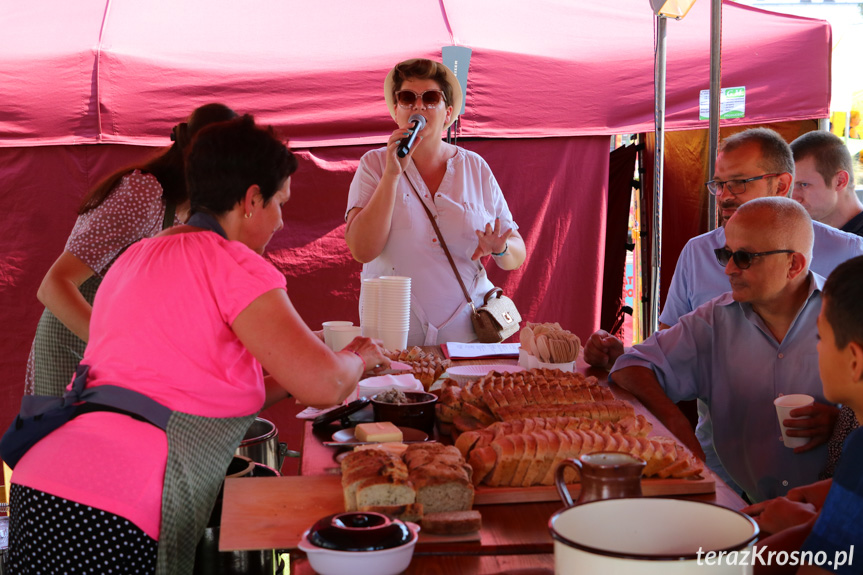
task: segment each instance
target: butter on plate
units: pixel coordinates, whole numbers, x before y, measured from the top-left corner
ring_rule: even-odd
[[[402,431],[391,422],[375,422],[371,423],[364,423],[358,424],[355,428],[354,434],[357,440],[363,442],[399,442],[403,441],[403,436]]]

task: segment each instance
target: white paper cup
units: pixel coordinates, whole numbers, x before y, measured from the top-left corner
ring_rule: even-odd
[[[359,326],[336,326],[330,328],[330,333],[333,351],[339,352],[355,338],[362,335],[362,328]]]
[[[361,313],[360,311],[362,331],[364,336],[377,339],[378,320],[380,301],[380,280],[377,278],[367,278],[362,280],[360,303]]]
[[[384,348],[391,350],[401,350],[406,349],[409,329],[396,329],[394,330],[379,328],[378,332],[379,336],[383,343]]]
[[[783,422],[786,419],[804,419],[802,418],[793,418],[788,414],[794,409],[811,405],[814,403],[814,397],[803,394],[790,394],[778,397],[774,401],[782,435],[782,439],[785,446],[791,448],[802,446],[809,442],[812,438],[804,437],[791,437],[787,436],[787,430]]]
[[[322,323],[325,344],[332,349],[333,348],[332,343],[330,332],[333,327],[348,327],[353,326],[353,322],[349,321],[327,321]]]

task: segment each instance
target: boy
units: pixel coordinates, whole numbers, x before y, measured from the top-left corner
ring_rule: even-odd
[[[848,437],[827,495],[823,499],[823,491],[830,481],[824,481],[797,489],[798,493],[744,509],[753,516],[758,514],[759,523],[764,524],[767,515],[772,515],[767,523],[780,526],[783,521],[794,523],[788,511],[797,504],[810,505],[821,511],[809,521],[781,531],[760,542],[771,549],[800,549],[809,556],[824,558],[820,566],[806,565],[797,570],[798,574],[823,573],[860,573],[863,569],[863,428],[858,428]],[[829,276],[822,291],[823,303],[817,322],[820,340],[818,344],[819,368],[826,400],[852,407],[859,421],[863,415],[863,280],[863,256],[858,256],[838,266]],[[768,568],[757,572],[779,572]]]

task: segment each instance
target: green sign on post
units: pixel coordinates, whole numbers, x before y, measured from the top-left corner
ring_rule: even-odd
[[[726,119],[741,118],[745,117],[745,105],[746,87],[735,87],[733,88],[722,88],[720,94],[720,119]],[[709,120],[709,112],[710,90],[703,90],[700,92],[699,105],[699,120]]]

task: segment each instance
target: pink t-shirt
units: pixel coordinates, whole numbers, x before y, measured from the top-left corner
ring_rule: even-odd
[[[84,363],[91,366],[88,386],[111,384],[133,388],[177,411],[208,417],[235,417],[253,414],[262,408],[265,394],[261,366],[232,332],[231,323],[252,301],[268,291],[285,288],[285,279],[273,266],[243,244],[225,240],[211,231],[145,239],[133,245],[119,258],[106,275],[96,297]],[[93,412],[74,419],[33,447],[15,468],[14,482],[120,515],[133,522],[157,540],[159,535],[162,485],[168,446],[163,430],[120,414]]]

